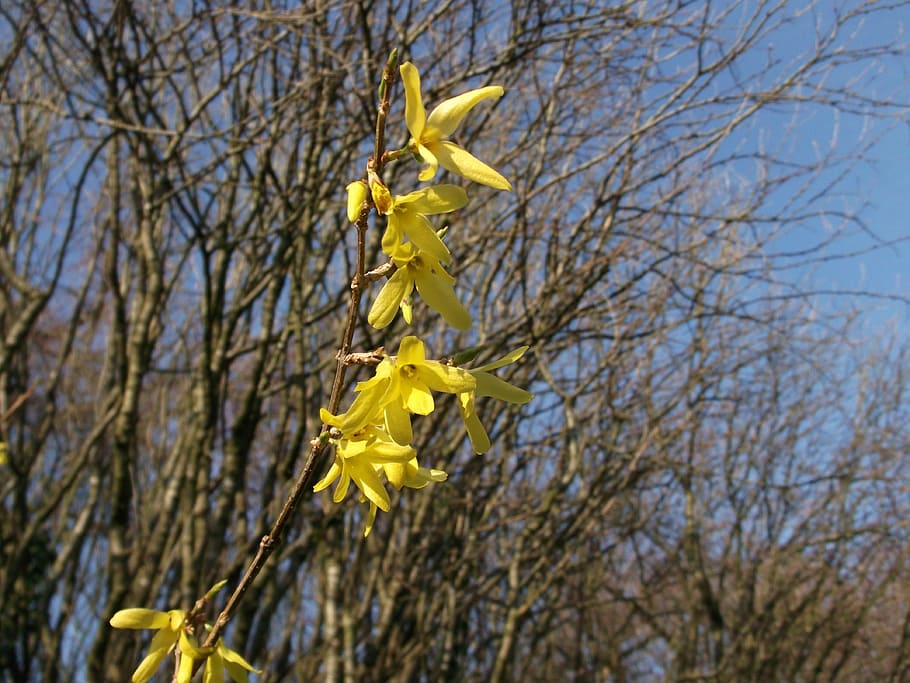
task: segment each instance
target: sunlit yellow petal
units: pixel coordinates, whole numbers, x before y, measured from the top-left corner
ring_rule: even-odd
[[[349,489],[351,478],[350,470],[349,466],[342,466],[342,472],[337,484],[333,492],[332,501],[337,504],[342,502],[345,498]]]
[[[367,451],[366,455],[371,462],[379,464],[396,463],[406,462],[415,456],[415,450],[409,446],[401,445],[393,441],[385,442],[377,442],[372,443]]]
[[[329,487],[338,477],[342,471],[342,467],[336,456],[336,460],[332,465],[324,477],[314,485],[313,490],[315,492],[319,492]]]
[[[414,210],[401,213],[398,218],[400,225],[407,236],[417,248],[439,261],[447,263],[451,260],[450,252],[426,218]],[[391,255],[391,251],[385,252]]]
[[[463,208],[468,202],[467,194],[464,189],[456,185],[446,184],[439,184],[418,190],[398,198],[396,206],[405,206],[421,214],[428,215],[447,213]]]
[[[463,416],[466,429],[474,451],[479,454],[485,453],[491,448],[491,443],[488,434],[479,419],[475,412]]]
[[[178,639],[178,633],[167,629],[161,629],[156,633],[151,642],[148,655],[142,661],[133,674],[131,679],[132,683],[145,683],[150,680],[167,656],[175,646]]]
[[[234,664],[249,672],[260,673],[262,672],[256,669],[236,651],[229,648],[224,644],[223,640],[219,640],[218,649],[226,664]]]
[[[423,415],[429,415],[435,408],[434,400],[430,391],[422,383],[408,382],[402,386],[402,398],[408,411],[414,414]]]
[[[412,320],[413,312],[412,305],[409,296],[402,299],[400,306],[402,316],[408,325],[412,324]]]
[[[413,436],[410,415],[397,401],[386,406],[384,415],[386,428],[389,434],[398,444],[407,445],[413,440]]]
[[[427,146],[443,167],[452,172],[474,181],[497,189],[511,191],[512,187],[509,181],[496,171],[460,147],[448,141],[433,142]]]
[[[441,482],[447,480],[447,475],[443,470],[429,469],[420,467],[409,473],[404,485],[409,488],[418,489],[426,487],[430,482]]]
[[[426,120],[424,137],[434,137],[438,139],[448,137],[452,134],[468,112],[481,101],[485,99],[502,97],[504,91],[501,86],[488,86],[469,91],[441,102],[430,114]]]
[[[131,678],[132,683],[147,683],[154,675],[168,654],[168,649],[162,650],[152,650],[142,661],[133,674]]]
[[[439,161],[432,151],[422,144],[417,144],[416,149],[418,155],[427,166],[418,175],[419,180],[426,182],[432,180],[435,176],[438,170]]]
[[[477,381],[476,396],[487,396],[492,397],[512,403],[519,404],[525,404],[533,398],[533,394],[517,387],[494,376],[485,372],[474,371],[472,373]]]
[[[383,252],[391,257],[396,255],[396,250],[404,240],[404,232],[401,223],[400,215],[393,212],[388,218],[386,226],[381,239],[381,245]]]
[[[383,215],[387,215],[392,212],[394,205],[393,199],[387,187],[378,180],[373,180],[370,186],[373,202],[378,212]]]
[[[396,366],[400,368],[405,365],[418,365],[424,362],[426,358],[424,344],[418,337],[411,335],[407,335],[401,340],[396,361]]]
[[[258,674],[262,674],[262,670],[255,669],[251,667],[248,668],[242,664],[227,660],[226,658],[224,665],[231,679],[236,683],[245,683],[248,679],[247,671],[251,671]]]
[[[169,627],[172,631],[176,631],[181,628],[185,619],[186,610],[170,610],[167,612],[169,619]]]
[[[472,324],[471,316],[456,298],[452,285],[426,270],[420,270],[415,273],[415,282],[417,290],[422,298],[429,306],[442,315],[448,324],[459,330],[469,330]]]
[[[390,508],[390,499],[378,475],[369,463],[357,462],[349,462],[349,468],[351,471],[351,479],[355,484],[371,502],[384,511],[388,512]]]
[[[223,683],[224,679],[224,665],[220,650],[215,650],[217,651],[207,658],[205,665],[203,677],[203,683]]]
[[[167,627],[170,623],[169,613],[160,611],[142,608],[129,608],[118,611],[114,614],[110,620],[110,625],[116,628],[135,629],[158,629]]]
[[[193,670],[193,658],[185,654],[180,657],[180,662],[176,679],[176,683],[190,683],[192,678]]]
[[[407,128],[415,139],[419,139],[425,126],[426,116],[422,100],[420,77],[417,69],[411,62],[405,62],[400,67],[400,72],[405,92],[405,116]]]
[[[206,658],[212,651],[211,647],[204,648],[199,646],[193,637],[189,635],[186,631],[181,629],[179,637],[179,646],[182,654],[191,658],[200,660]]]
[[[368,323],[379,330],[388,326],[394,318],[404,297],[409,294],[413,284],[406,269],[398,269],[385,283],[373,303],[368,314]]]
[[[404,486],[407,468],[406,463],[391,463],[387,464],[384,464],[382,468],[390,484],[399,490]]]
[[[368,515],[365,521],[364,532],[364,538],[368,537],[373,527],[375,521],[377,509],[377,505],[370,503]]]
[[[459,393],[473,391],[476,385],[476,379],[466,370],[433,361],[428,361],[417,368],[419,379],[434,391],[449,393]]]

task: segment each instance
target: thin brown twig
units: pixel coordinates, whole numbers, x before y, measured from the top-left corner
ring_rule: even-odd
[[[329,428],[324,424],[318,437],[314,438],[306,460],[285,503],[269,531],[260,541],[257,552],[240,581],[217,617],[202,647],[214,647],[243,597],[271,555],[280,540],[285,528],[304,494],[310,490],[329,439]],[[337,356],[336,370],[331,391],[328,410],[333,413],[337,413],[345,383],[346,369],[356,355],[351,351],[358,315],[360,301],[364,287],[375,278],[367,276],[365,263],[366,235],[371,204],[367,202],[355,223],[357,234],[356,271],[351,283],[351,289],[346,322]],[[398,51],[393,50],[383,71],[376,127],[374,156],[368,161],[368,170],[381,178],[384,162],[384,131],[390,104],[389,95],[394,78]],[[194,666],[194,674],[203,663],[200,659]]]

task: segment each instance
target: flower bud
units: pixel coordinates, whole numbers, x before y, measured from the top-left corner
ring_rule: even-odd
[[[360,215],[363,204],[367,199],[367,186],[365,182],[358,180],[347,185],[347,215],[351,223],[356,223]]]
[[[370,173],[370,186],[373,202],[378,212],[382,215],[387,215],[391,213],[393,208],[393,202],[391,194],[386,186],[377,175]]]

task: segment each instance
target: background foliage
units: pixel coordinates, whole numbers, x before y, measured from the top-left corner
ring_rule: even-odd
[[[489,455],[472,456],[455,405],[414,424],[423,464],[448,470],[449,482],[400,497],[364,543],[359,506],[313,495],[232,621],[227,640],[265,672],[257,680],[435,681],[572,680],[899,681],[909,678],[907,347],[886,337],[860,338],[858,309],[818,299],[792,272],[838,255],[841,237],[868,227],[844,183],[873,140],[868,132],[847,145],[834,140],[899,115],[907,90],[876,95],[876,76],[906,57],[905,44],[869,29],[907,16],[904,2],[572,2],[380,2],[338,0],[232,7],[211,2],[10,2],[0,7],[0,411],[9,460],[0,470],[0,678],[10,681],[126,680],[141,657],[143,635],[111,630],[106,621],[119,607],[187,607],[221,577],[235,583],[281,504],[319,422],[346,302],[354,235],[344,217],[344,185],[362,174],[371,145],[378,74],[392,46],[419,66],[428,105],[479,84],[503,84],[507,97],[475,111],[458,131],[459,142],[513,180],[514,195],[472,186],[470,206],[448,218],[459,289],[478,323],[470,338],[416,322],[437,356],[480,343],[483,361],[526,343],[533,351],[502,373],[538,396],[517,412],[492,400],[479,408],[496,441]],[[393,103],[390,146],[406,142],[400,85]],[[387,177],[392,187],[413,185],[415,167],[398,165]],[[388,339],[364,323],[356,337],[367,351]],[[380,262],[378,229],[369,252]]]

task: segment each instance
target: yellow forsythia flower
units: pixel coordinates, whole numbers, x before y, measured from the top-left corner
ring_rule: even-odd
[[[428,165],[419,175],[421,181],[431,180],[436,174],[439,165],[452,172],[479,183],[499,189],[511,191],[512,186],[502,175],[454,143],[446,139],[453,133],[467,113],[483,99],[502,97],[504,91],[501,86],[489,86],[472,90],[442,102],[427,116],[423,105],[419,72],[411,62],[405,62],[400,68],[406,98],[405,113],[407,127],[412,136],[408,146]]]
[[[391,323],[398,309],[402,308],[406,322],[411,323],[410,315],[401,304],[409,299],[415,287],[423,300],[443,317],[447,323],[460,330],[469,330],[472,323],[470,314],[457,299],[454,292],[455,279],[444,268],[437,257],[416,247],[411,243],[401,243],[390,253],[397,269],[384,284],[373,303],[368,314],[368,322],[377,329],[383,329]]]
[[[335,460],[327,473],[314,487],[314,493],[323,490],[337,480],[337,484],[333,495],[333,501],[340,504],[345,498],[351,482],[357,487],[368,500],[387,513],[390,508],[390,499],[375,466],[392,463],[406,463],[417,456],[413,448],[395,443],[382,429],[372,426],[368,426],[354,433],[343,437],[335,441]]]
[[[165,612],[142,608],[131,608],[117,611],[110,620],[110,625],[116,628],[135,629],[158,629],[152,640],[148,654],[134,672],[131,679],[132,683],[146,683],[177,644],[184,632],[185,610],[172,610]],[[182,657],[186,660],[192,661],[190,657]]]
[[[484,454],[491,447],[490,438],[475,412],[475,397],[491,397],[517,404],[525,404],[533,398],[532,394],[492,375],[491,371],[512,363],[521,358],[529,347],[523,346],[497,360],[468,371],[476,381],[475,391],[459,393],[459,404],[466,429],[475,452]]]
[[[371,181],[371,193],[378,212],[387,217],[387,226],[382,238],[382,248],[387,255],[392,256],[395,249],[403,242],[405,237],[417,247],[445,263],[450,262],[450,253],[425,216],[452,212],[465,206],[468,201],[467,195],[463,189],[454,185],[438,185],[418,190],[402,196],[393,196],[385,185],[374,177]]]
[[[324,423],[339,429],[346,435],[355,433],[372,424],[383,424],[386,431],[397,444],[406,445],[412,441],[410,414],[429,415],[435,407],[432,391],[455,394],[474,391],[477,382],[467,370],[451,366],[435,360],[427,360],[424,343],[415,336],[407,336],[401,340],[397,356],[384,358],[376,368],[374,376],[368,380],[358,383],[355,389],[358,394],[347,412],[336,416],[323,409],[320,414]]]
[[[176,646],[180,649],[181,657],[176,679],[177,683],[190,683],[195,660],[206,660],[203,683],[223,683],[225,669],[235,683],[246,683],[248,671],[258,672],[236,652],[227,648],[220,638],[215,648],[201,648],[187,629],[185,610],[172,610],[165,612],[142,608],[128,608],[115,613],[110,620],[111,627],[130,629],[156,629],[157,633],[152,639],[148,654],[134,672],[131,679],[132,683],[146,683]],[[221,581],[207,594],[208,598],[225,584]]]
[[[233,683],[246,683],[248,679],[248,672],[261,673],[261,670],[254,669],[241,655],[224,644],[223,639],[219,639],[213,651],[206,660],[203,678],[203,683],[223,683],[225,670]]]

